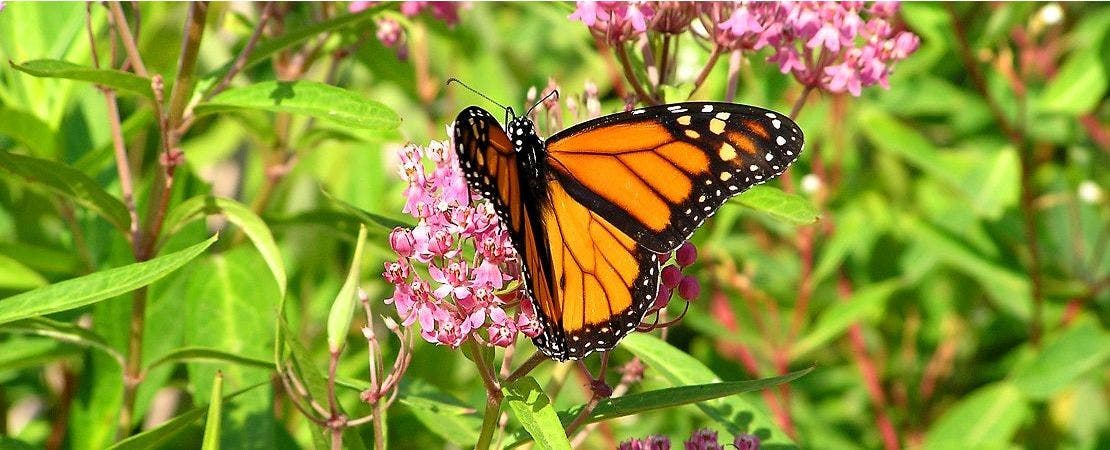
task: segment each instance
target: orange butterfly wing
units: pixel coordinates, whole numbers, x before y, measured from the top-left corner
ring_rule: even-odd
[[[797,125],[787,117],[769,110],[730,103],[691,102],[650,107],[612,115],[583,123],[552,136],[547,142],[549,164],[556,178],[565,185],[569,194],[589,209],[596,212],[642,245],[655,252],[664,253],[674,250],[729,198],[779,175],[800,155],[804,137]]]
[[[507,224],[515,236],[523,231],[525,217],[523,209],[524,205],[518,173],[518,167],[513,147],[504,130],[493,116],[482,108],[472,106],[465,109],[458,115],[453,127],[454,141],[461,164],[469,185],[477,190],[486,198],[492,201],[502,221]]]
[[[608,350],[638,325],[658,294],[660,256],[641,246],[611,223],[570,196],[560,183],[553,181],[548,184],[549,204],[542,211],[543,232],[551,262],[550,269],[551,277],[537,282],[535,293],[541,318],[545,321],[543,333],[534,339],[537,346],[557,360],[578,359],[594,351]],[[528,250],[529,256],[539,252]]]

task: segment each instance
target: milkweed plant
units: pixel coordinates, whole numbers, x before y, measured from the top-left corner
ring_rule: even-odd
[[[480,2],[0,3],[0,54],[9,62],[0,73],[0,413],[0,448],[295,447],[365,448],[596,448],[647,449],[1097,447],[1106,440],[1106,306],[1109,301],[1107,175],[1107,7],[1083,3],[671,2],[484,3]],[[571,362],[552,362],[531,341],[545,331],[516,240],[492,204],[468,185],[451,124],[466,105],[526,112],[543,137],[609,114],[686,101],[735,102],[788,113],[807,136],[802,158],[778,179],[733,198],[689,240],[660,258],[659,286],[642,321],[614,349]]]

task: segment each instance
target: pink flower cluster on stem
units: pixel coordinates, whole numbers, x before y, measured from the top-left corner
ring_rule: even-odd
[[[888,78],[896,62],[906,58],[918,48],[921,39],[910,31],[897,31],[891,21],[899,7],[897,2],[874,2],[869,5],[861,2],[750,2],[745,1],[711,12],[721,19],[713,33],[717,43],[729,49],[758,50],[769,46],[775,51],[767,60],[778,65],[782,73],[790,73],[803,85],[836,93],[846,92],[859,97],[862,88],[877,85],[889,88]]]
[[[398,259],[386,263],[383,277],[394,286],[393,296],[385,302],[394,305],[404,325],[420,324],[422,336],[426,341],[458,348],[469,336],[496,346],[509,346],[521,332],[531,337],[539,333],[540,327],[529,299],[522,299],[519,290],[509,290],[508,280],[519,279],[520,264],[508,234],[501,226],[491,204],[471,195],[451,145],[445,142],[433,142],[425,148],[410,145],[400,150],[401,177],[409,184],[404,192],[406,199],[403,211],[419,221],[414,228],[395,228],[390,235],[390,244]],[[485,329],[484,338],[479,332]]]

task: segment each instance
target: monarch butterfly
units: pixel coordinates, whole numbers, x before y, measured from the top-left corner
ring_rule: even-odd
[[[518,117],[506,107],[507,128],[502,128],[492,114],[475,105],[462,110],[452,126],[455,148],[470,187],[492,202],[522,259],[525,295],[533,301],[543,331],[532,339],[540,351],[557,361],[579,359],[595,351],[607,351],[640,324],[658,292],[663,255],[672,252],[729,198],[781,174],[800,154],[804,136],[796,123],[780,113],[745,105],[711,102],[687,102],[640,108],[587,121],[542,140],[528,114]]]

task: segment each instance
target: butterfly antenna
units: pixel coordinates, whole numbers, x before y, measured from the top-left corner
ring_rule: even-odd
[[[476,94],[507,111],[511,111],[511,108],[505,106],[494,100],[482,93],[472,88],[466,84],[456,78],[452,77],[447,80],[446,85],[450,86],[452,82],[456,83],[460,85],[470,91]]]
[[[546,101],[553,96],[557,99],[559,98],[558,90],[554,89],[544,97],[538,101],[530,108],[528,110],[523,116],[530,116],[531,112],[538,106]]]

